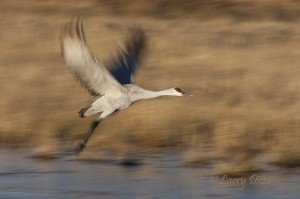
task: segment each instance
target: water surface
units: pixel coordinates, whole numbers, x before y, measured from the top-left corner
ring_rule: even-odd
[[[298,198],[300,194],[299,189],[299,175],[286,172],[264,173],[271,181],[266,184],[256,184],[250,185],[248,181],[243,189],[240,185],[221,182],[213,182],[211,174],[212,172],[211,168],[198,168],[188,167],[183,164],[180,153],[176,152],[172,152],[143,155],[142,165],[138,166],[127,166],[121,165],[115,162],[80,161],[71,157],[49,160],[41,160],[32,158],[29,151],[18,149],[2,149],[0,152],[0,198],[14,198],[43,199],[58,198],[62,199],[81,198],[126,198],[130,199],[135,198],[245,198],[253,199],[258,198]]]

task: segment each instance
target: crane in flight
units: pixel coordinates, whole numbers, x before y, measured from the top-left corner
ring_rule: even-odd
[[[83,118],[96,114],[100,115],[92,122],[86,134],[80,143],[75,149],[77,154],[81,152],[84,148],[89,139],[100,122],[109,116],[118,112],[119,110],[127,108],[137,101],[154,98],[162,96],[183,96],[187,94],[177,87],[159,91],[153,91],[144,89],[137,85],[133,84],[133,76],[140,64],[141,56],[144,50],[146,41],[146,37],[142,28],[136,28],[132,30],[125,44],[124,49],[119,49],[117,56],[113,59],[105,66],[97,61],[96,57],[89,48],[85,39],[83,26],[81,20],[77,18],[76,22],[72,21],[64,25],[61,30],[61,50],[66,64],[69,70],[80,83],[89,93],[94,98],[94,102],[90,106],[83,108],[79,111],[79,116]]]

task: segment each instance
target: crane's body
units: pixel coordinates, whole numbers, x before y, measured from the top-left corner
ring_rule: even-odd
[[[142,100],[155,98],[160,96],[175,95],[176,95],[176,90],[174,93],[173,89],[169,89],[161,91],[156,92],[148,90],[146,90],[136,85],[130,84],[126,84],[128,85],[124,85],[124,88],[121,94],[111,94],[109,93],[99,97],[98,99],[91,104],[91,106],[86,108],[79,112],[80,116],[83,117],[87,117],[91,115],[96,114],[101,112],[102,114],[98,118],[103,119],[112,113],[114,113],[122,109],[128,108],[129,106],[138,101]]]
[[[90,94],[95,100],[91,105],[79,111],[79,116],[83,118],[96,114],[99,114],[98,118],[92,122],[90,127],[85,137],[76,149],[78,153],[83,149],[95,129],[102,120],[122,109],[127,108],[135,102],[141,100],[150,99],[162,96],[181,96],[186,95],[180,88],[172,88],[160,91],[150,91],[133,84],[133,76],[139,64],[142,51],[145,45],[145,36],[142,29],[137,29],[132,33],[125,46],[125,50],[121,49],[117,57],[110,62],[109,66],[104,66],[103,64],[99,64],[94,55],[87,46],[81,21],[77,20],[75,27],[73,22],[68,23],[62,28],[61,39],[62,52],[66,63],[70,71],[81,84]]]

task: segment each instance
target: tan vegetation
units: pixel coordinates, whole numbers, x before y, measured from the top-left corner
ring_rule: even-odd
[[[194,94],[194,97],[171,98],[167,97],[138,103],[131,107],[106,120],[97,130],[86,149],[138,150],[142,148],[163,147],[180,147],[195,148],[200,151],[210,149],[215,159],[229,159],[238,155],[255,157],[265,152],[273,152],[282,156],[289,155],[289,160],[295,158],[299,165],[300,121],[300,29],[299,22],[300,1],[244,1],[240,0],[222,1],[171,1],[165,0],[153,1],[139,0],[115,1],[40,1],[36,0],[24,1],[1,1],[1,50],[0,85],[1,93],[0,140],[3,145],[12,144],[27,144],[52,148],[62,143],[72,146],[81,139],[92,118],[81,120],[76,112],[91,103],[92,99],[87,94],[73,79],[67,70],[61,57],[58,38],[61,25],[77,15],[83,17],[88,43],[100,60],[105,61],[122,41],[128,28],[140,23],[144,27],[149,38],[148,52],[136,80],[138,84],[148,89],[158,90],[176,86]]]

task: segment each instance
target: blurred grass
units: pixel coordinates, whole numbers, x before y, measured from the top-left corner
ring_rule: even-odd
[[[200,1],[166,0],[149,1],[143,0],[109,1],[102,0],[76,1],[21,1],[13,0],[0,3],[1,26],[0,71],[1,106],[0,125],[0,142],[4,145],[14,145],[25,144],[41,146],[49,145],[53,146],[60,142],[74,144],[81,139],[92,118],[81,120],[76,112],[91,103],[91,99],[68,72],[61,57],[58,38],[61,25],[75,16],[83,16],[88,43],[100,60],[105,61],[122,41],[127,29],[137,24],[141,24],[149,37],[149,48],[141,69],[138,73],[136,83],[148,89],[158,90],[176,86],[194,94],[194,97],[174,98],[161,98],[139,103],[107,120],[100,126],[89,144],[88,148],[124,150],[158,147],[175,147],[196,148],[200,152],[208,148],[212,150],[215,158],[227,158],[243,156],[254,157],[264,152],[273,152],[279,154],[279,159],[273,161],[287,162],[282,158],[288,153],[288,165],[294,158],[299,165],[300,80],[299,57],[300,28],[298,24],[300,17],[300,1],[284,1],[256,0],[252,1],[232,0]],[[192,159],[186,162],[204,162],[202,156],[191,155]]]

